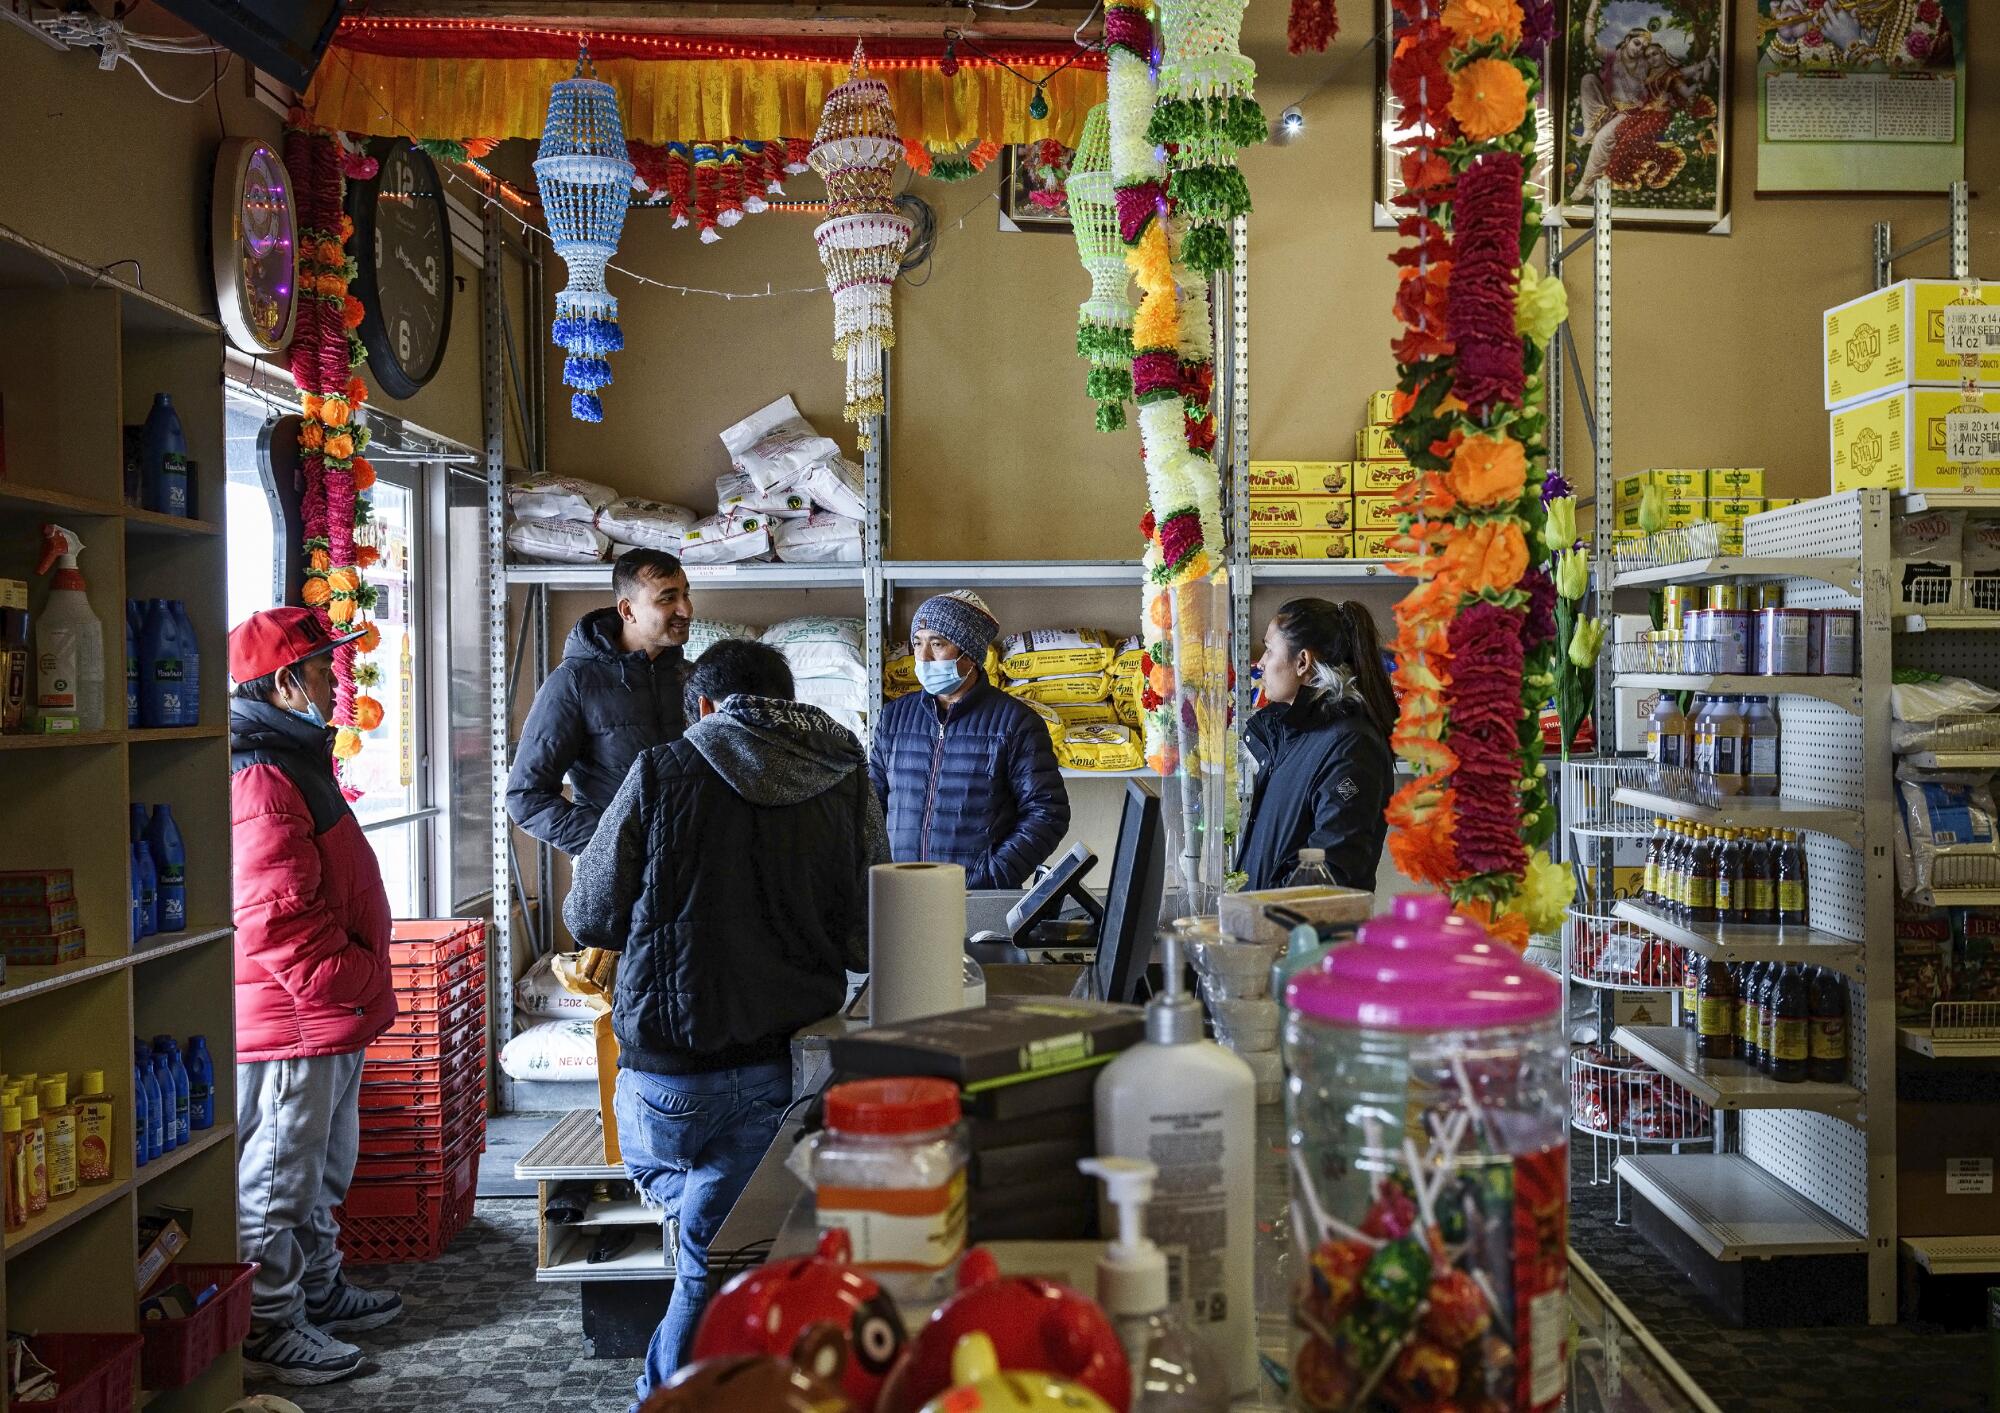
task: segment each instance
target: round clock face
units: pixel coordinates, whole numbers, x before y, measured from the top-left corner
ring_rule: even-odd
[[[244,139],[227,143],[218,160],[215,200],[216,224],[213,232],[217,285],[223,321],[233,341],[250,353],[280,352],[290,341],[295,311],[295,211],[287,173],[276,151],[262,142]]]
[[[378,178],[355,189],[358,254],[363,268],[358,290],[365,316],[360,332],[369,354],[369,369],[390,396],[409,397],[432,378],[440,365],[449,330],[453,281],[451,245],[441,178],[428,155],[401,140],[380,155]]]

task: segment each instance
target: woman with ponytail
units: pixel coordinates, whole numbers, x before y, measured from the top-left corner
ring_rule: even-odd
[[[1393,765],[1388,740],[1397,712],[1373,621],[1361,604],[1302,598],[1285,603],[1268,624],[1261,661],[1262,691],[1269,704],[1252,718],[1245,737],[1255,772],[1253,798],[1237,861],[1253,890],[1280,886],[1294,870],[1300,848],[1324,849],[1326,866],[1339,885],[1372,891],[1386,833],[1385,809],[1393,789]]]

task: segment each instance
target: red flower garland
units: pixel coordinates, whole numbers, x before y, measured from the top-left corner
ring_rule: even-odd
[[[1514,324],[1520,230],[1522,222],[1524,169],[1520,157],[1507,151],[1480,156],[1459,178],[1453,214],[1457,255],[1450,281],[1447,327],[1457,355],[1453,391],[1480,418],[1495,403],[1519,404],[1524,390],[1523,342]]]

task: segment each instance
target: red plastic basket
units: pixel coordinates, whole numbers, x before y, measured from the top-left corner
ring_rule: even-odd
[[[448,919],[444,920],[402,920],[392,923],[391,964],[398,969],[434,966],[453,961],[469,952],[478,950],[483,943],[485,923],[479,920]]]
[[[398,975],[394,984],[401,1014],[434,1012],[445,1009],[455,1003],[483,990],[485,977],[482,956],[470,954],[440,968],[426,970],[422,981],[409,981]]]
[[[473,1151],[458,1157],[442,1177],[413,1180],[358,1183],[350,1189],[344,1207],[335,1211],[341,1227],[340,1246],[345,1257],[356,1264],[386,1264],[427,1261],[439,1257],[472,1217],[480,1153]]]
[[[483,1151],[485,1124],[483,1112],[463,1117],[447,1129],[403,1133],[372,1141],[365,1135],[353,1174],[355,1184],[441,1177],[450,1172],[459,1158],[469,1151]]]
[[[471,1022],[483,1019],[485,1011],[484,986],[475,984],[469,994],[455,998],[442,1009],[434,1011],[401,1011],[383,1038],[439,1038],[462,1033]]]
[[[254,1263],[172,1263],[161,1278],[163,1286],[178,1283],[197,1295],[212,1284],[218,1292],[190,1316],[176,1320],[146,1321],[141,1330],[144,1345],[140,1384],[151,1391],[185,1386],[225,1352],[242,1344],[249,1334],[251,1314],[251,1280],[257,1268]]]
[[[459,1056],[461,1051],[484,1052],[485,1016],[483,1006],[478,1006],[456,1024],[442,1031],[419,1034],[399,1034],[392,1030],[379,1037],[367,1047],[366,1055],[369,1060],[407,1061]]]
[[[482,1057],[459,1056],[455,1063],[445,1065],[445,1073],[436,1079],[374,1078],[374,1063],[364,1070],[358,1105],[364,1114],[374,1111],[411,1109],[428,1110],[441,1108],[467,1089],[483,1092],[485,1071]],[[405,1068],[395,1064],[399,1073]],[[380,1062],[389,1067],[393,1062]]]
[[[484,1111],[483,1070],[473,1069],[445,1080],[437,1086],[412,1086],[362,1087],[359,1123],[363,1134],[445,1126],[453,1119],[475,1109]]]
[[[376,1055],[372,1045],[364,1066],[362,1087],[364,1096],[372,1086],[437,1086],[484,1067],[484,1045],[474,1044],[462,1046],[447,1053],[432,1052],[418,1057]]]
[[[140,1335],[117,1333],[36,1334],[29,1341],[34,1353],[57,1376],[58,1392],[52,1401],[19,1406],[56,1413],[130,1413],[135,1406],[135,1378],[142,1346]]]

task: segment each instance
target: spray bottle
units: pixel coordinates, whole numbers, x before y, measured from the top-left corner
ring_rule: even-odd
[[[42,732],[95,731],[104,727],[104,650],[101,624],[89,605],[85,583],[76,558],[84,547],[73,532],[49,522],[41,527],[42,551],[36,573],[45,574],[55,567],[45,608],[35,622],[38,724]]]
[[[1184,988],[1181,937],[1173,931],[1163,935],[1165,986],[1146,1006],[1146,1039],[1107,1064],[1094,1085],[1098,1155],[1149,1160],[1159,1167],[1159,1189],[1150,1211],[1156,1240],[1185,1249],[1184,1304],[1199,1348],[1222,1374],[1222,1390],[1235,1397],[1256,1393],[1261,1375],[1256,1351],[1253,1266],[1256,1079],[1247,1062],[1205,1037],[1202,1007]]]
[[[1185,1320],[1169,1303],[1168,1267],[1163,1251],[1144,1233],[1144,1209],[1151,1200],[1158,1170],[1151,1161],[1104,1157],[1078,1160],[1080,1170],[1101,1180],[1104,1200],[1118,1212],[1119,1230],[1098,1262],[1096,1293],[1124,1348],[1135,1381],[1130,1413],[1223,1413],[1228,1401],[1219,1379],[1201,1353]]]

